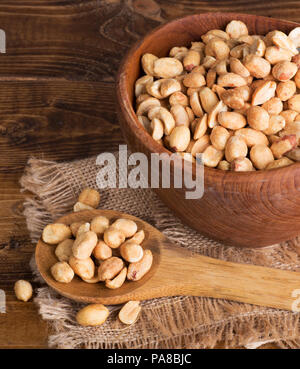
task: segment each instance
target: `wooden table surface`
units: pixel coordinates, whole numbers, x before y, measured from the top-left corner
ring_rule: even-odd
[[[0,348],[46,348],[48,331],[46,323],[40,319],[34,302],[23,303],[16,300],[13,293],[13,283],[19,279],[33,279],[28,264],[34,248],[30,241],[22,211],[23,200],[28,194],[20,193],[19,179],[30,156],[53,160],[70,160],[117,148],[123,141],[117,121],[114,92],[114,79],[120,60],[130,45],[150,30],[161,23],[186,14],[213,11],[233,11],[281,18],[300,22],[300,2],[278,0],[268,1],[254,0],[250,1],[240,0],[204,1],[192,0],[5,0],[0,2],[0,28],[6,32],[7,42],[6,54],[0,54],[0,244],[0,286],[7,294],[7,314],[0,314]]]

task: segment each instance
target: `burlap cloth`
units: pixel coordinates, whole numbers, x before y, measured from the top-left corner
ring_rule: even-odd
[[[51,327],[49,342],[50,347],[68,348],[211,348],[221,341],[228,347],[244,346],[255,347],[255,342],[277,342],[281,347],[300,348],[300,327],[299,320],[300,314],[296,313],[244,304],[225,300],[197,297],[175,297],[156,299],[142,302],[142,310],[139,320],[132,326],[125,326],[117,320],[117,314],[120,307],[111,307],[112,312],[105,324],[99,327],[81,327],[76,324],[75,314],[83,305],[60,296],[50,288],[45,286],[38,289],[35,300],[42,318],[48,321]],[[129,213],[139,217],[156,227],[172,240],[196,253],[226,260],[292,270],[299,270],[300,264],[298,239],[262,249],[239,249],[222,245],[205,237],[181,223],[160,201],[151,189],[107,189],[102,191],[101,208],[114,209]],[[96,187],[96,175],[99,169],[96,163],[96,156],[85,160],[63,163],[58,163],[30,158],[21,182],[22,187],[36,195],[26,201],[24,212],[33,243],[39,238],[43,227],[57,218],[71,211],[81,189],[87,186]]]

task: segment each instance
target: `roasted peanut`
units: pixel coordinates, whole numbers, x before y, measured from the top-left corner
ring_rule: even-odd
[[[238,87],[242,86],[247,85],[247,83],[245,79],[238,74],[232,73],[225,73],[227,74],[223,74],[218,77],[218,85],[222,87]]]
[[[170,50],[169,55],[171,57],[176,57],[177,54],[186,53],[188,52],[188,49],[185,47],[174,47]]]
[[[203,164],[209,167],[216,167],[223,157],[224,156],[224,152],[225,151],[216,149],[214,146],[210,145],[204,150],[204,151],[202,155],[202,160]]]
[[[266,168],[267,170],[279,168],[288,166],[294,163],[294,162],[286,157],[282,157],[282,158],[275,160],[269,164],[268,165]]]
[[[70,257],[72,254],[72,249],[74,242],[75,241],[71,239],[67,239],[58,244],[58,245],[55,250],[55,254],[58,260],[61,261],[68,261]]]
[[[230,136],[230,135],[227,129],[221,126],[217,126],[213,128],[211,133],[210,138],[212,144],[216,149],[221,151],[224,150],[228,139]]]
[[[250,46],[250,54],[253,54],[262,57],[264,56],[266,50],[266,46],[263,40],[259,38],[255,39],[254,39]]]
[[[221,30],[217,29],[214,29],[207,32],[207,33],[201,36],[203,42],[207,44],[211,39],[215,38],[219,38],[225,40],[229,40],[230,36],[225,32]]]
[[[104,231],[103,239],[106,244],[110,247],[113,248],[117,248],[124,242],[126,237],[122,230],[116,228],[111,226]]]
[[[278,97],[272,97],[267,101],[263,103],[262,108],[263,108],[267,111],[269,115],[277,115],[281,113],[283,109],[283,105],[281,99]],[[279,87],[277,87],[276,92],[278,88]]]
[[[266,110],[259,106],[251,106],[247,111],[247,118],[249,126],[254,129],[263,131],[267,129],[269,126],[269,115]]]
[[[145,250],[144,253],[143,257],[140,261],[135,263],[131,263],[128,268],[127,277],[128,280],[131,280],[136,281],[141,279],[150,269],[152,265],[153,260],[153,256],[151,251],[149,250]]]
[[[77,237],[81,234],[89,231],[90,229],[90,223],[86,222],[86,223],[81,224],[77,231],[76,236]]]
[[[217,119],[219,113],[222,112],[226,112],[227,110],[227,106],[221,101],[219,101],[213,108],[208,115],[207,122],[208,127],[211,128],[215,127],[218,124]]]
[[[205,44],[203,42],[197,41],[199,42],[191,42],[191,46],[190,48],[191,50],[195,50],[199,52],[200,53],[204,50]]]
[[[288,36],[288,38],[292,40],[293,43],[296,48],[300,47],[300,27],[297,27],[295,28],[291,31],[290,32]]]
[[[227,60],[223,59],[225,60],[219,60],[210,70],[214,69],[212,68],[214,67],[216,74],[221,75],[228,73],[227,67],[228,65]],[[207,74],[208,76],[208,73]]]
[[[242,158],[237,158],[231,162],[231,170],[236,171],[253,171],[254,169],[252,163],[249,159],[245,157],[240,157]]]
[[[148,99],[148,98],[152,98],[151,97],[146,91],[140,95],[136,98],[136,106],[138,107],[140,103]]]
[[[300,145],[300,121],[295,120],[294,122],[289,122],[291,123],[286,124],[283,130],[279,132],[279,135],[282,137],[288,135],[296,135],[297,145]]]
[[[142,66],[144,71],[147,75],[154,76],[154,62],[159,58],[154,55],[149,53],[147,53],[143,55],[141,60]]]
[[[191,141],[192,144],[188,152],[190,152],[194,158],[196,155],[198,153],[203,153],[205,150],[210,144],[210,139],[209,135],[204,135],[195,141]]]
[[[243,129],[236,130],[234,134],[234,135],[238,137],[242,137],[246,143],[247,147],[251,147],[257,144],[268,145],[268,140],[266,136],[263,132],[250,128],[241,128]]]
[[[271,42],[277,46],[288,50],[294,55],[298,54],[298,51],[293,42],[286,34],[280,31],[276,30],[270,32],[266,35],[265,40],[267,43],[271,41]]]
[[[189,107],[185,107],[185,109],[187,113],[189,120],[190,124],[191,123],[194,121],[195,117],[195,116],[191,108]]]
[[[248,44],[244,43],[233,47],[230,52],[230,56],[235,57],[233,58],[241,59],[247,55],[250,54],[250,48]]]
[[[81,277],[83,279],[88,280],[94,277],[95,267],[93,260],[90,257],[86,259],[77,259],[76,257],[72,256],[71,256],[69,260],[69,264],[72,269],[73,269],[74,273]]]
[[[294,161],[299,162],[300,160],[300,148],[298,147],[294,149],[285,154],[288,158]]]
[[[270,46],[266,48],[265,55],[265,59],[270,62],[269,63],[273,65],[283,61],[291,61],[292,55],[292,53],[285,49],[281,48],[277,46]]]
[[[273,153],[272,152],[268,146],[262,144],[258,144],[258,145],[253,146],[250,151],[250,158],[254,166],[258,169],[264,169],[268,166],[267,165],[274,161]]]
[[[175,126],[175,121],[172,114],[165,108],[161,107],[158,109],[153,109],[149,110],[148,114],[148,118],[152,120],[155,118],[159,119],[163,123],[164,129],[164,133],[167,135],[169,135],[172,131]]]
[[[76,316],[77,323],[82,326],[97,326],[101,325],[105,322],[109,315],[109,311],[104,305],[100,304],[92,304],[87,306],[86,306],[79,311]]]
[[[197,66],[201,65],[200,64],[201,57],[199,52],[195,50],[189,50],[183,59],[183,64],[185,69],[190,72],[191,71]]]
[[[74,256],[78,259],[86,259],[91,256],[92,252],[96,245],[98,241],[98,239],[96,233],[91,231],[90,231],[79,234],[78,236],[77,236],[72,247],[72,251]]]
[[[147,75],[138,79],[135,84],[135,96],[138,97],[146,93],[146,85],[149,83],[153,82],[153,76]]]
[[[106,280],[105,283],[106,287],[112,289],[116,289],[121,287],[124,283],[126,279],[127,273],[127,269],[125,266],[120,272],[114,279],[110,280]]]
[[[125,324],[128,325],[134,324],[137,320],[140,312],[141,311],[141,307],[139,303],[139,301],[129,301],[122,307],[120,311],[118,316],[120,321]]]
[[[220,161],[217,167],[218,169],[227,171],[230,170],[230,163],[225,160],[221,160],[223,161]]]
[[[143,101],[138,105],[137,110],[137,115],[146,115],[150,109],[151,109],[155,107],[161,107],[161,105],[160,100],[152,97],[149,98]]]
[[[256,55],[250,54],[244,58],[243,63],[246,68],[247,68],[251,75],[252,76],[256,78],[263,78],[267,76],[270,72],[271,70],[271,66],[269,62],[265,59]]]
[[[159,140],[163,137],[164,133],[164,127],[163,123],[160,119],[156,118],[153,118],[150,125],[151,133],[153,139],[155,140]]]
[[[206,83],[205,77],[200,73],[198,72],[195,72],[187,74],[183,80],[183,83],[186,87],[197,88],[204,86]]]
[[[23,280],[19,280],[15,283],[14,287],[14,291],[17,298],[19,300],[26,302],[31,299],[33,292],[32,286],[29,281]]]
[[[98,273],[100,281],[104,281],[113,279],[123,268],[124,264],[123,260],[117,257],[112,257],[102,262],[98,269]]]
[[[183,68],[182,64],[178,59],[167,57],[163,58],[161,58],[154,60],[154,72],[155,76],[162,78],[172,78],[177,76],[181,74],[183,70]]]
[[[166,98],[172,94],[172,93],[177,92],[181,90],[181,86],[180,82],[175,79],[160,79],[153,82],[149,82],[146,86],[146,91],[147,89],[148,94],[158,99],[162,99]]]
[[[42,234],[42,238],[45,243],[52,244],[57,244],[71,237],[71,231],[69,227],[67,225],[59,223],[52,223],[54,224],[50,224],[45,227]]]
[[[183,106],[188,106],[189,104],[189,100],[187,96],[180,91],[176,92],[174,92],[169,98],[169,102],[171,106],[179,104]]]
[[[272,69],[272,73],[275,79],[276,79],[282,82],[286,82],[294,77],[298,69],[296,64],[288,61],[283,61],[274,65]]]
[[[215,83],[216,81],[217,73],[215,69],[211,68],[207,73],[206,77],[206,81],[207,87],[212,88],[212,87]]]
[[[288,135],[284,136],[279,140],[275,142],[271,145],[271,150],[273,154],[276,159],[279,159],[284,155],[295,148],[297,146],[297,142],[296,135]]]
[[[282,130],[285,126],[285,118],[280,115],[271,115],[269,121],[269,126],[266,130],[262,131],[267,135],[272,135],[277,133]]]
[[[82,278],[83,281],[90,284],[94,284],[100,282],[99,277],[98,275],[93,275],[95,276],[90,279],[84,279]]]
[[[190,123],[189,121],[189,117],[186,110],[185,109],[182,105],[176,104],[178,105],[173,105],[170,110],[170,111],[174,118],[175,122],[175,126],[177,126],[184,125],[188,127]]]
[[[288,108],[292,110],[298,112],[296,113],[300,113],[300,94],[296,94],[288,100]]]
[[[225,104],[231,108],[234,109],[240,109],[244,107],[245,101],[242,95],[238,89],[236,88],[232,89],[226,90],[221,94],[221,98],[224,103]]]
[[[207,126],[207,114],[204,114],[202,118],[196,118],[194,122],[193,122],[195,125],[193,139],[196,140],[205,135],[206,132],[208,127]]]
[[[202,64],[205,68],[209,69],[210,68],[214,65],[215,65],[216,61],[216,59],[212,56],[205,56],[204,60],[203,58],[203,62]]]
[[[195,115],[195,116],[202,117],[204,113],[202,107],[200,103],[199,95],[198,92],[193,92],[190,96],[190,103],[192,110]]]
[[[248,150],[247,146],[243,138],[237,136],[233,136],[228,139],[225,149],[225,155],[227,162],[231,162],[236,159],[242,157],[246,157]]]
[[[232,20],[226,27],[226,32],[231,38],[236,39],[240,38],[241,36],[248,35],[248,30],[246,24],[241,21],[236,20]]]
[[[230,66],[231,72],[232,72],[241,76],[242,77],[246,77],[250,76],[250,72],[248,70],[242,63],[239,59],[231,57],[230,62]]]
[[[133,262],[137,262],[141,260],[143,256],[143,248],[139,245],[131,241],[132,242],[126,242],[120,246],[120,253],[123,259],[128,262],[131,263]]]
[[[85,210],[94,210],[94,208],[86,204],[80,202],[76,202],[73,208],[74,212],[77,212]]]
[[[220,60],[228,58],[230,51],[230,49],[225,41],[219,38],[215,37],[208,41],[208,42],[205,47],[205,54],[211,56],[215,57],[218,60]]]
[[[282,82],[278,83],[276,90],[276,93],[278,97],[281,101],[286,101],[290,99],[296,92],[296,85],[294,81],[288,80],[290,81]]]
[[[93,208],[97,208],[99,204],[100,200],[100,194],[97,190],[90,188],[86,188],[84,189],[83,189],[78,198],[78,201],[82,203],[90,206]]]
[[[247,112],[251,105],[250,104],[246,102],[243,107],[244,108],[239,109],[235,109],[234,111],[241,114],[245,116],[247,116]]]
[[[261,105],[263,104],[270,99],[275,96],[276,87],[277,87],[276,83],[273,81],[266,81],[263,83],[255,89],[252,95],[252,105]]]
[[[177,151],[186,151],[184,150],[188,147],[190,140],[190,132],[189,128],[183,125],[174,128],[170,136],[170,142],[169,140],[170,147],[172,150]]]
[[[286,122],[286,124],[288,124],[294,121],[298,113],[299,112],[297,112],[293,110],[285,110],[280,113],[281,116],[283,116]]]
[[[195,158],[192,156],[193,155],[187,152],[176,152],[177,155],[183,157],[181,158],[190,162],[195,162]]]
[[[105,230],[109,227],[109,219],[104,216],[98,216],[94,218],[93,218],[91,222],[90,230],[94,232],[98,235],[99,235],[103,234]]]
[[[247,122],[244,116],[241,114],[234,112],[220,112],[217,118],[220,125],[228,129],[230,129],[235,130],[240,129],[246,126]]]
[[[73,236],[76,237],[77,232],[81,225],[85,223],[83,222],[75,222],[71,224],[70,227],[71,231]]]
[[[64,283],[70,283],[72,280],[74,276],[74,272],[73,270],[68,263],[64,261],[59,261],[61,262],[58,262],[51,267],[51,273],[53,277],[57,282]]]
[[[110,258],[111,256],[112,258],[112,250],[104,241],[100,240],[95,247],[93,251],[93,254],[96,259],[101,260],[105,260]]]
[[[169,78],[171,79],[164,79],[162,83],[161,82],[160,92],[163,98],[169,97],[173,93],[181,91],[181,83],[175,79]]]
[[[137,231],[128,241],[128,242],[132,242],[131,241],[135,243],[140,244],[142,243],[145,237],[145,234],[143,230],[139,230],[141,231]]]
[[[123,218],[118,218],[111,226],[119,230],[124,234],[126,238],[131,237],[137,232],[137,227],[136,223],[132,220]]]
[[[204,87],[200,92],[199,90],[199,95],[201,103],[201,105],[205,112],[210,113],[219,101],[219,100],[216,95],[210,88],[206,87]]]

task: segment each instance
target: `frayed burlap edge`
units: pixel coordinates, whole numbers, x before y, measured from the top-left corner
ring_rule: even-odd
[[[75,320],[75,313],[82,306],[58,295],[47,286],[39,289],[35,300],[44,319],[49,321],[54,332],[49,338],[49,346],[64,348],[192,348],[202,347],[211,348],[221,341],[227,348],[241,346],[261,341],[277,342],[282,348],[300,348],[300,335],[299,314],[222,300],[193,297],[156,299],[167,303],[143,302],[143,309],[139,322],[145,335],[136,335],[131,327],[125,329],[121,326],[116,327],[116,312],[112,312],[107,322],[100,328],[88,328],[78,327]],[[36,197],[26,200],[24,213],[33,242],[37,240],[45,224],[70,211],[78,192],[71,187],[64,177],[63,165],[80,166],[78,162],[62,164],[34,159],[30,159],[24,175],[21,180],[22,187],[34,193]],[[299,259],[298,255],[299,241],[295,240],[268,248],[257,250],[250,249],[242,250],[225,246],[207,239],[208,243],[206,255],[223,259],[294,270],[299,270]],[[156,226],[173,240],[177,241],[186,236],[187,227],[183,226],[176,218],[171,217],[167,209],[155,198],[157,208],[160,214],[156,219]],[[188,229],[192,238],[195,231]],[[95,158],[87,159],[94,163]],[[172,299],[173,303],[168,303]]]

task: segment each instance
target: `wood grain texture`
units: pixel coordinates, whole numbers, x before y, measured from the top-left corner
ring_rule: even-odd
[[[126,281],[120,289],[112,290],[105,287],[104,283],[88,284],[75,276],[71,283],[66,284],[55,281],[49,269],[58,261],[54,254],[55,246],[47,244],[40,240],[36,248],[36,261],[39,271],[46,283],[64,296],[80,302],[91,303],[101,303],[107,305],[124,303],[133,300],[142,300],[168,296],[188,295],[218,298],[275,308],[287,310],[292,310],[292,305],[295,300],[292,296],[293,291],[300,287],[300,273],[258,266],[228,262],[200,255],[193,255],[190,251],[175,245],[170,241],[163,234],[146,222],[133,216],[112,210],[94,210],[92,211],[83,211],[67,215],[57,220],[57,222],[69,225],[75,222],[90,222],[95,217],[101,215],[107,217],[111,223],[119,218],[126,218],[135,221],[139,230],[144,230],[145,238],[142,244],[144,250],[151,250],[153,257],[153,263],[149,272],[140,281]]]
[[[211,238],[216,239],[226,244],[242,247],[259,247],[271,245],[291,239],[299,235],[300,223],[300,163],[296,163],[291,166],[275,170],[246,172],[221,171],[219,169],[204,167],[204,194],[200,199],[186,200],[186,192],[191,190],[184,186],[179,189],[174,187],[174,177],[179,163],[172,162],[171,171],[170,188],[166,189],[160,187],[156,191],[162,201],[183,221],[188,225]],[[193,15],[176,20],[160,27],[149,34],[129,51],[120,68],[117,85],[118,101],[121,108],[118,113],[124,135],[132,152],[142,152],[146,154],[150,162],[152,153],[171,153],[161,145],[154,141],[138,120],[134,110],[133,102],[134,84],[140,73],[140,60],[142,55],[148,52],[160,57],[165,56],[172,47],[180,45],[187,46],[190,42],[199,40],[201,35],[212,29],[224,29],[231,20],[238,19],[246,23],[250,34],[265,34],[272,30],[278,29],[287,33],[300,24],[258,16],[232,13],[208,13],[201,15]],[[194,163],[192,170],[187,170],[195,179],[196,167]],[[160,176],[162,171],[160,166]]]
[[[0,23],[7,35],[7,54],[0,54],[0,177],[0,286],[8,295],[8,314],[0,314],[0,347],[40,347],[47,347],[47,326],[39,317],[36,307],[32,302],[22,303],[16,300],[12,291],[14,282],[21,278],[32,279],[28,263],[35,246],[31,245],[22,213],[22,203],[28,194],[20,193],[18,181],[28,157],[32,155],[51,160],[67,160],[97,153],[103,150],[115,148],[123,139],[117,122],[114,93],[114,78],[121,59],[132,43],[163,22],[188,14],[212,11],[234,11],[275,17],[300,22],[300,2],[276,0],[271,2],[235,0],[214,1],[182,0],[63,0],[3,0],[0,4]],[[60,135],[54,135],[57,129]]]

